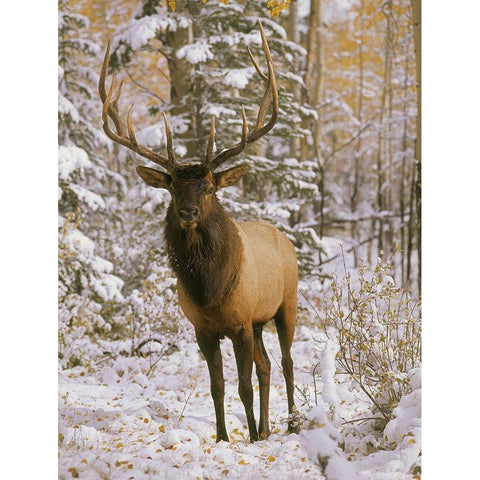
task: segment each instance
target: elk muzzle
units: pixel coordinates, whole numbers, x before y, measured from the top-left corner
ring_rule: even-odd
[[[198,220],[200,212],[200,209],[196,206],[191,207],[184,207],[179,209],[178,213],[179,221],[181,228],[186,229],[194,229],[197,225]]]

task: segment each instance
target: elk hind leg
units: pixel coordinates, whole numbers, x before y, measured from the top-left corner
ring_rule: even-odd
[[[266,438],[270,435],[269,422],[269,397],[270,381],[271,363],[263,343],[262,335],[263,325],[258,327],[254,328],[254,360],[256,367],[256,371],[259,383],[260,405],[260,413],[258,434],[260,439]]]
[[[281,363],[286,385],[289,418],[288,427],[288,433],[298,433],[299,429],[295,421],[292,417],[296,410],[294,399],[294,385],[293,362],[290,351],[293,341],[296,319],[296,302],[292,301],[281,305],[274,318],[280,345],[282,357]]]

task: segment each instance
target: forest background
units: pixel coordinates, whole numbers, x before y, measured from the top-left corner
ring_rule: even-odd
[[[45,284],[45,279],[44,274],[48,277],[56,277],[56,272],[52,274],[52,270],[51,263],[56,263],[50,259],[55,258],[57,252],[53,255],[42,252],[50,252],[52,241],[46,248],[44,243],[40,242],[41,253],[37,248],[32,248],[32,239],[38,245],[38,240],[39,232],[54,231],[55,227],[48,229],[49,222],[56,223],[56,218],[49,220],[49,208],[55,212],[55,207],[51,206],[56,202],[56,194],[46,201],[47,209],[40,199],[47,198],[51,190],[56,190],[56,188],[39,188],[39,181],[44,182],[45,172],[56,170],[56,163],[47,161],[46,149],[43,147],[45,134],[38,128],[45,120],[46,114],[43,112],[51,112],[56,104],[56,95],[52,103],[41,108],[27,108],[29,115],[27,122],[25,118],[25,109],[22,109],[22,115],[18,116],[19,112],[15,109],[8,113],[12,125],[18,125],[22,127],[19,139],[14,137],[9,143],[14,143],[16,152],[19,144],[31,146],[32,152],[28,157],[34,157],[34,161],[30,161],[23,163],[29,167],[28,175],[22,175],[22,182],[21,187],[22,195],[28,198],[25,207],[22,208],[21,213],[22,223],[27,224],[23,233],[20,229],[20,233],[9,238],[7,241],[11,242],[2,251],[9,252],[13,250],[12,245],[16,244],[15,251],[20,251],[25,263],[22,264],[29,270],[16,268],[11,275],[12,285],[18,286],[28,284],[25,288],[15,290],[21,293],[21,297],[17,294],[12,298],[17,308],[22,305],[22,309],[28,310],[30,304],[34,306],[29,317],[36,320],[32,324],[32,330],[38,328],[39,336],[35,338],[45,338],[42,334],[46,325],[44,312],[48,311],[48,308],[44,309],[40,307],[44,301],[40,299],[46,295],[38,290],[38,285]],[[462,225],[462,234],[460,238],[454,237],[449,228],[442,229],[438,238],[446,238],[441,245],[448,245],[449,258],[455,257],[465,258],[464,264],[470,266],[467,270],[468,272],[475,271],[475,267],[471,265],[474,259],[469,254],[470,248],[463,243],[469,241],[464,239],[470,237],[463,232],[471,223],[470,218],[464,210],[460,209],[453,211],[453,203],[450,203],[452,196],[463,197],[469,192],[474,192],[474,184],[469,188],[461,188],[460,191],[451,188],[452,183],[461,183],[452,181],[458,170],[449,165],[440,169],[436,167],[432,177],[441,185],[448,185],[449,192],[448,196],[444,194],[444,188],[440,186],[441,194],[435,196],[435,208],[431,210],[427,210],[426,219],[430,213],[431,223],[436,223],[438,226],[445,225],[445,218],[453,219],[457,219],[454,223]],[[444,151],[450,146],[448,141],[451,137],[464,139],[475,138],[475,132],[468,130],[474,122],[464,122],[461,126],[462,130],[455,136],[455,129],[461,127],[454,122],[448,121],[449,133],[444,135],[440,133],[445,126],[441,123],[440,124],[432,119],[431,125],[435,125],[435,139],[441,139],[441,147],[437,152],[438,158],[446,158]],[[12,83],[20,84],[21,88],[19,98],[25,97],[25,92],[32,92],[32,81],[35,77],[35,86],[38,84],[37,79],[32,73],[31,65],[27,72],[22,69],[24,62],[19,65],[13,57],[7,64],[14,66],[13,68],[16,72],[12,77]],[[464,279],[469,277],[462,275],[458,275],[455,281],[449,282],[448,288],[448,292],[456,298],[473,298],[473,294],[469,297],[469,286],[468,281]],[[452,84],[458,84],[458,76],[453,72],[463,71],[468,62],[462,62],[462,54],[465,51],[461,49],[454,55],[449,55],[449,61],[455,65],[462,65],[462,68],[455,69],[451,67],[446,71],[442,70],[438,78],[444,78],[443,83],[445,83],[445,77],[451,78]],[[446,99],[445,96],[438,92],[435,86],[431,85],[431,92],[437,92],[439,98],[448,105],[453,106],[455,110],[457,103],[462,103],[459,99],[465,91],[474,92],[475,88],[467,88],[468,80],[471,76],[465,75],[462,79],[462,86],[466,86],[455,95],[454,101]],[[469,142],[462,141],[455,145],[455,155],[451,154],[450,159],[450,163],[459,157],[467,158],[471,158],[471,153],[465,149]],[[44,269],[42,269],[39,277],[35,278],[30,271],[31,265],[38,264],[38,259],[42,257],[47,261]],[[448,380],[451,386],[452,378],[449,372],[455,371],[455,366],[448,363],[439,369]],[[30,386],[29,391],[37,391],[44,388],[34,384],[37,379],[30,379]],[[455,314],[449,317],[452,318],[468,319],[470,315],[461,313],[457,310]],[[52,89],[50,84],[46,87],[40,82],[42,97]],[[28,352],[36,351],[38,347],[38,341],[32,341],[33,345],[28,345]],[[33,64],[37,55],[33,55],[31,51],[28,55],[24,55]],[[425,124],[424,136],[428,138],[430,126]],[[4,209],[10,199],[10,193],[2,202]],[[435,254],[440,259],[445,258],[442,249]],[[468,184],[471,179],[466,179],[462,178],[462,185]],[[379,230],[380,221],[377,217],[376,221],[377,235]],[[450,335],[452,334],[452,327],[443,329]],[[448,53],[452,52],[451,47],[447,46],[443,51]],[[38,356],[43,356],[43,346],[40,346]],[[49,44],[49,49],[54,49],[56,41]],[[56,349],[52,348],[53,354],[46,357],[55,357]],[[8,91],[12,84],[8,83],[4,91]],[[456,32],[456,34],[465,34],[468,29],[466,29],[461,32]],[[40,64],[35,71],[42,71],[43,69]],[[56,158],[56,152],[52,152],[50,158]],[[424,262],[428,267],[429,262],[428,255]],[[464,103],[471,104],[471,99],[465,99]],[[52,286],[56,286],[56,278],[51,282]],[[15,398],[16,407],[18,410],[18,398]],[[359,234],[352,230],[352,237]],[[427,86],[425,95],[428,97],[429,91]],[[427,298],[429,286],[425,286]],[[449,279],[448,270],[444,277]],[[438,142],[437,140],[431,144],[436,144],[438,149]],[[445,313],[437,316],[445,318]],[[19,156],[17,151],[12,157]],[[55,31],[55,27],[53,25],[50,30]],[[13,178],[6,174],[4,178]],[[468,328],[474,328],[469,322]],[[33,26],[28,27],[35,32]],[[52,318],[56,318],[56,313],[53,314]],[[439,287],[440,292],[445,287]],[[461,340],[468,341],[463,336]],[[43,63],[45,57],[41,55]],[[50,175],[52,179],[57,175]],[[432,372],[432,379],[436,374]],[[56,59],[52,59],[52,66],[53,64]],[[40,52],[39,45],[36,50]],[[51,405],[49,405],[47,410],[51,409]],[[19,218],[17,213],[14,218]],[[4,45],[9,44],[5,40]],[[448,117],[448,107],[447,112],[445,116]],[[3,192],[11,192],[8,189]],[[338,216],[332,214],[332,218]],[[24,291],[28,288],[28,294]],[[53,203],[51,203],[54,196],[55,198]],[[428,185],[428,174],[426,184]],[[17,186],[15,193],[19,190]],[[34,194],[34,201],[31,201]],[[448,392],[441,393],[448,395]],[[439,50],[435,48],[435,53]],[[438,298],[438,293],[434,296]],[[27,294],[28,301],[25,300]],[[18,334],[13,336],[18,338]],[[55,385],[55,380],[51,383]],[[38,99],[39,95],[34,96]],[[431,56],[435,57],[436,53]],[[474,338],[475,334],[470,337]],[[437,257],[433,260],[437,261]],[[404,261],[401,265],[405,265]],[[455,428],[452,424],[451,428]],[[39,116],[34,116],[39,113]],[[399,271],[397,268],[397,275]],[[54,167],[50,164],[53,163]]]

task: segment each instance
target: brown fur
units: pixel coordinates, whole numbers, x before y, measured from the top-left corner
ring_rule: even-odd
[[[170,189],[173,196],[165,221],[165,237],[170,264],[177,276],[179,303],[186,316],[194,326],[199,345],[206,358],[210,373],[212,393],[217,417],[217,440],[228,440],[224,419],[223,402],[224,388],[219,339],[227,336],[233,341],[239,374],[239,392],[246,410],[251,440],[269,436],[268,413],[268,403],[270,376],[270,362],[262,342],[262,328],[270,319],[275,319],[282,351],[282,364],[287,387],[289,414],[293,414],[293,365],[290,352],[295,327],[298,277],[296,254],[293,244],[275,226],[259,221],[236,223],[228,216],[215,195],[195,195],[195,192],[203,192],[216,180],[206,175],[194,182],[192,176],[184,175],[175,181],[183,188],[181,197],[176,199],[174,185]],[[199,218],[195,228],[185,229],[179,224],[178,211],[190,202],[197,202],[200,207]],[[253,394],[251,379],[253,361],[256,365],[260,386],[260,423],[257,429],[253,413]],[[221,182],[229,186],[229,175],[222,175]],[[297,430],[290,420],[289,431]],[[233,180],[237,180],[238,172],[233,172]]]
[[[130,109],[125,126],[120,116],[117,103],[121,93],[121,83],[116,91],[114,78],[107,94],[105,82],[110,51],[110,41],[107,46],[99,80],[99,94],[103,104],[102,113],[103,129],[109,138],[163,167],[169,173],[142,166],[135,170],[148,185],[169,190],[172,196],[165,223],[165,236],[170,263],[178,278],[179,302],[185,314],[194,326],[199,347],[206,358],[217,422],[217,441],[228,440],[224,415],[224,383],[219,339],[227,336],[232,339],[239,377],[239,394],[245,408],[251,441],[269,436],[268,408],[270,376],[270,363],[262,339],[262,329],[265,323],[274,317],[282,353],[282,366],[286,384],[289,415],[294,411],[293,364],[290,353],[296,321],[297,264],[295,250],[291,242],[273,226],[262,222],[235,223],[225,212],[214,194],[216,190],[232,185],[242,178],[249,168],[245,163],[217,173],[219,166],[270,131],[276,123],[279,113],[279,99],[272,58],[260,19],[258,23],[269,74],[263,75],[250,53],[254,67],[266,84],[265,90],[254,127],[249,133],[245,111],[242,107],[242,134],[240,142],[214,154],[215,134],[215,117],[212,118],[205,160],[201,165],[178,164],[175,160],[170,124],[164,113],[167,157],[137,143]],[[260,418],[258,431],[253,412],[253,393],[251,377],[254,361],[260,388]],[[271,102],[271,119],[265,124],[265,118]],[[109,118],[114,122],[116,132],[109,127]],[[288,431],[296,430],[290,418]]]

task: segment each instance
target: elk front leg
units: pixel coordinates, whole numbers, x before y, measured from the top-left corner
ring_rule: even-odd
[[[210,339],[199,331],[196,331],[197,342],[207,362],[210,379],[211,394],[215,409],[217,434],[216,435],[216,442],[223,440],[228,442],[229,440],[225,424],[224,401],[224,387],[223,366],[219,338]]]
[[[239,395],[245,409],[251,442],[258,440],[258,434],[254,415],[253,404],[253,399],[252,376],[254,353],[253,330],[244,330],[232,339],[235,355],[239,379]]]

